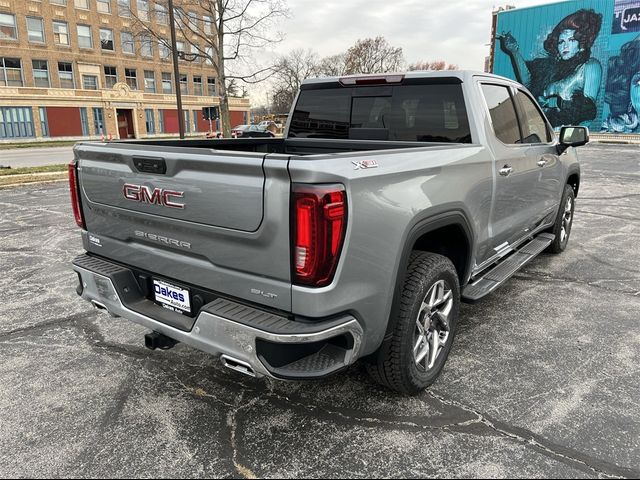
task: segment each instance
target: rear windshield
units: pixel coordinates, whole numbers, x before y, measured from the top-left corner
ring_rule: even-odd
[[[365,87],[342,87],[302,90],[292,117],[289,133],[289,137],[427,142],[471,143],[471,135],[461,84],[432,84]]]

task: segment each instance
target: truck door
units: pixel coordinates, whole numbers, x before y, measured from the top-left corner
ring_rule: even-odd
[[[494,174],[494,190],[491,216],[490,233],[492,247],[487,254],[487,258],[503,250],[525,235],[533,227],[536,208],[536,186],[539,167],[537,166],[533,156],[528,153],[530,146],[523,144],[514,100],[510,86],[506,85],[483,83],[481,86],[488,110],[490,126],[493,132],[489,131],[488,137],[495,157]]]
[[[534,195],[532,199],[536,206],[533,219],[535,227],[544,220],[548,220],[555,216],[564,186],[563,170],[553,138],[550,127],[541,112],[536,102],[523,90],[518,89],[515,96],[519,119],[523,134],[523,144],[527,145],[525,153],[529,160],[530,165],[535,163],[536,174]]]

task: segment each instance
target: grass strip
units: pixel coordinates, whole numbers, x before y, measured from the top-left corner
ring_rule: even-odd
[[[0,169],[0,177],[8,176],[21,175],[40,173],[48,173],[63,172],[67,172],[67,164],[57,164],[53,165],[32,167],[15,168],[5,169]]]

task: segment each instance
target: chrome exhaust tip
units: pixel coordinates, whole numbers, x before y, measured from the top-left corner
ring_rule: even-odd
[[[103,304],[95,300],[91,300],[91,304],[97,309],[99,310],[103,310],[108,311],[107,307]]]
[[[257,376],[252,367],[247,363],[233,358],[226,355],[221,355],[221,361],[225,367],[235,371],[251,377],[256,378]]]

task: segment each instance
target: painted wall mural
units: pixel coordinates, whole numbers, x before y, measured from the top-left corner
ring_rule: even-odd
[[[525,84],[536,98],[554,127],[572,124],[586,125],[593,131],[617,133],[640,133],[640,0],[574,0],[544,6],[506,11],[498,14],[494,68],[494,72]]]

